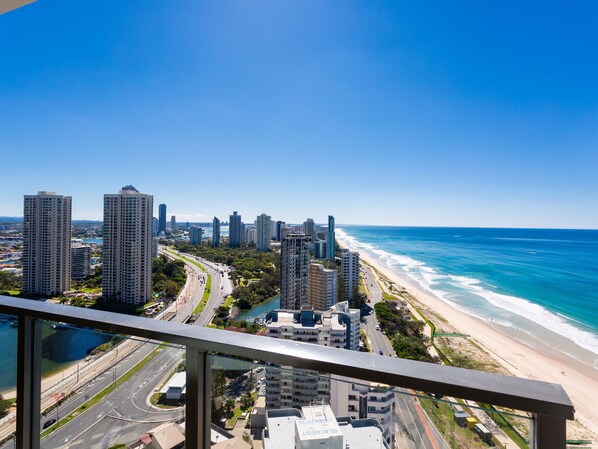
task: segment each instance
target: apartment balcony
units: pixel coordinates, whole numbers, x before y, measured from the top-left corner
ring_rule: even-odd
[[[568,396],[560,385],[339,349],[164,321],[0,296],[0,313],[11,316],[16,324],[16,429],[11,448],[30,449],[57,447],[102,447],[102,435],[86,446],[77,441],[77,432],[68,433],[57,446],[48,442],[51,436],[87,417],[103,416],[97,420],[122,420],[122,426],[138,425],[139,421],[131,420],[125,414],[126,401],[133,400],[146,387],[131,370],[124,377],[120,364],[137,358],[146,365],[137,372],[152,375],[169,363],[176,369],[183,363],[186,380],[186,401],[183,408],[173,413],[173,421],[185,420],[185,447],[189,449],[207,449],[211,446],[212,406],[212,391],[223,372],[237,372],[239,377],[222,388],[250,384],[258,368],[269,368],[269,364],[311,370],[328,378],[332,374],[367,384],[371,382],[388,385],[387,394],[397,397],[396,408],[417,406],[423,420],[427,406],[442,407],[443,399],[450,397],[463,399],[478,417],[483,413],[515,416],[529,424],[529,448],[534,449],[566,449],[566,421],[574,418],[574,409]],[[87,411],[84,407],[59,429],[42,429],[54,412],[42,419],[42,410],[64,387],[49,391],[42,384],[42,356],[48,351],[43,330],[49,321],[74,327],[72,331],[126,336],[125,343],[117,346],[116,365],[98,373],[91,382],[109,381],[112,387]],[[88,384],[72,392],[74,398],[84,400],[91,388]],[[76,378],[91,374],[84,361],[77,363]],[[435,444],[416,441],[416,447],[446,447],[441,435]],[[438,432],[469,432],[456,425]],[[282,402],[301,399],[294,390],[292,397],[281,398]],[[5,353],[10,352],[10,341],[1,342]],[[114,354],[108,353],[98,357],[112,358]],[[141,395],[138,404],[144,404],[145,397]],[[427,421],[425,426],[434,427],[433,421]],[[124,359],[120,351],[129,351]],[[100,412],[104,407],[109,412],[104,415]],[[313,386],[319,380],[314,376]]]

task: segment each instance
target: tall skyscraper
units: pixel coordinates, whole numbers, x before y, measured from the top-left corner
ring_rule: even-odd
[[[275,228],[276,227],[275,237],[276,241],[281,241],[282,237],[282,229],[286,227],[286,223],[283,221],[278,221],[277,220]]]
[[[159,232],[159,220],[155,217],[153,217],[152,220],[152,234],[153,236],[157,236]]]
[[[314,242],[318,240],[317,237],[315,223],[313,219],[309,218],[303,223],[303,233],[306,235],[311,237],[311,241]]]
[[[357,319],[356,323],[349,314],[337,310],[317,311],[306,307],[301,310],[277,310],[270,312],[266,315],[267,337],[306,342],[339,348],[352,349],[351,342],[353,332],[352,325],[357,324],[357,331],[359,335],[359,310],[348,309],[352,312],[357,312]],[[266,372],[266,408],[272,408],[301,407],[313,401],[319,401],[330,402],[331,380],[329,376],[321,375],[314,371],[283,366],[281,367],[267,367]]]
[[[160,204],[159,207],[159,218],[158,233],[162,232],[166,234],[167,216],[167,208],[166,204]]]
[[[329,214],[328,219],[328,226],[326,242],[326,259],[333,260],[335,257],[335,220],[333,216]]]
[[[308,284],[308,305],[318,310],[325,310],[337,303],[338,285],[338,273],[336,269],[326,269],[323,265],[315,263],[311,263],[309,267]]]
[[[192,226],[189,231],[190,243],[191,244],[193,245],[197,245],[201,244],[203,232],[202,228],[196,226]]]
[[[220,230],[220,220],[216,217],[214,217],[212,227],[213,225],[212,242],[212,246],[216,247],[220,246],[220,237],[221,239]]]
[[[257,249],[261,251],[267,251],[270,249],[270,245],[272,230],[272,221],[270,216],[263,213],[258,216],[255,223],[256,231],[256,236],[257,240],[256,245]]]
[[[237,211],[234,211],[232,215],[229,216],[229,247],[240,247],[244,236],[242,236],[241,215],[237,215]]]
[[[78,244],[73,244],[71,248],[71,279],[75,280],[79,280],[83,279],[90,274],[91,257],[92,250],[90,246]]]
[[[309,247],[310,237],[300,234],[290,234],[281,242],[281,284],[280,305],[282,309],[299,310],[308,303],[308,287],[309,253]]]
[[[257,244],[257,233],[255,228],[247,228],[245,232],[245,242],[249,244]]]
[[[35,195],[24,195],[23,247],[22,264],[23,271],[22,290],[24,294],[45,295],[58,295],[70,289],[71,273],[71,208],[72,200],[70,196],[64,196],[42,191]]]
[[[342,300],[351,300],[358,288],[359,282],[359,276],[360,264],[359,253],[344,248],[341,253],[341,272],[343,283]]]
[[[177,226],[176,217],[177,216],[173,215],[171,217],[171,223],[170,228],[171,226],[171,232],[173,232],[177,230]]]
[[[151,271],[152,241],[151,228],[153,205],[153,196],[141,193],[130,184],[122,188],[118,194],[104,194],[103,257],[102,288],[104,298],[117,301],[136,304],[145,303],[151,299]]]

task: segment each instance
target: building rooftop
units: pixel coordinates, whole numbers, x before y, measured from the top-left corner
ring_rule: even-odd
[[[303,448],[307,449],[325,447],[332,449],[383,449],[387,447],[383,437],[382,427],[374,420],[353,420],[349,418],[337,419],[329,405],[304,406],[301,411],[294,409],[281,409],[268,411],[267,426],[263,439],[264,449],[284,449]]]

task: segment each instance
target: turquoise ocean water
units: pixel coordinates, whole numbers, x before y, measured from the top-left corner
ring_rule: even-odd
[[[458,309],[486,320],[515,329],[541,341],[547,330],[594,354],[598,354],[598,231],[583,230],[453,228],[347,226],[338,226],[338,236],[348,240],[353,247],[366,252],[391,269],[407,274],[422,287]]]

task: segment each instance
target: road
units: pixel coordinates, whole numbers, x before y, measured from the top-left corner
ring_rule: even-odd
[[[130,379],[114,391],[107,395],[90,409],[41,440],[41,448],[46,449],[65,448],[105,448],[117,443],[134,441],[145,432],[163,422],[174,421],[184,416],[184,407],[165,410],[153,408],[147,401],[148,397],[163,384],[167,377],[181,361],[184,350],[176,347],[163,347],[157,349],[152,359]],[[196,321],[196,325],[205,326],[210,322],[216,309],[232,290],[232,284],[228,276],[229,268],[197,259],[207,269],[207,274],[194,264],[185,261],[188,270],[188,283],[177,301],[171,308],[176,314],[170,321],[185,322],[199,303],[203,295],[208,274],[212,276],[211,293],[205,308]],[[42,419],[40,426],[49,419],[64,417],[110,385],[119,377],[128,371],[157,347],[160,342],[147,342],[138,349],[102,373],[93,381],[81,388],[58,409]],[[14,440],[2,445],[2,449],[14,449]]]
[[[401,389],[405,394],[396,394],[394,433],[398,447],[412,449],[450,449],[447,444],[422,409],[416,398],[409,395],[410,391]],[[380,331],[376,329],[378,322],[373,309],[371,314],[365,318],[365,328],[372,353],[378,353],[382,351],[383,355],[397,357],[387,337]],[[368,266],[362,265],[362,272],[368,293],[371,307],[383,300],[383,293],[375,279],[371,270]]]

